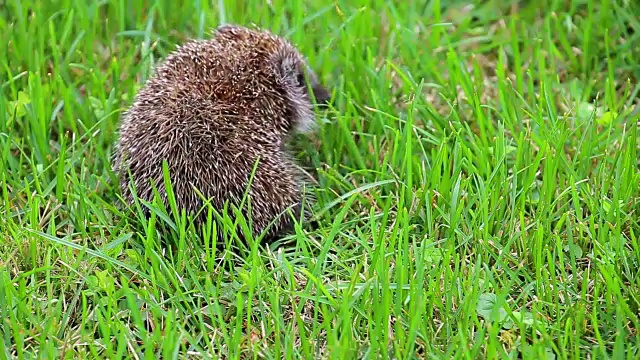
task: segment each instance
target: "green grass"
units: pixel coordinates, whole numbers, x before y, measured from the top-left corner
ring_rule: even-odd
[[[640,201],[637,125],[640,82],[640,4],[634,1],[586,0],[526,2],[502,1],[394,1],[194,0],[175,7],[168,1],[33,1],[0,0],[0,197],[0,352],[3,358],[271,358],[588,359],[637,359],[640,355]],[[254,23],[290,38],[306,54],[323,81],[335,91],[335,109],[319,114],[323,127],[299,149],[300,158],[317,170],[316,208],[321,225],[313,231],[299,229],[293,237],[269,248],[229,243],[218,249],[210,238],[199,240],[180,221],[159,216],[144,224],[116,208],[118,191],[109,164],[120,115],[159,60],[186,38],[203,37],[221,22]],[[155,227],[163,222],[172,228],[177,251],[164,252]]]

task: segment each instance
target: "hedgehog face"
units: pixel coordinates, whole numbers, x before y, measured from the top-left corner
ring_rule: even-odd
[[[317,76],[298,52],[286,45],[282,52],[277,55],[276,59],[279,63],[283,91],[292,117],[290,120],[292,129],[301,132],[307,132],[313,129],[315,124],[315,117],[313,111],[314,103],[317,105],[326,105],[330,98],[330,93],[318,80]]]

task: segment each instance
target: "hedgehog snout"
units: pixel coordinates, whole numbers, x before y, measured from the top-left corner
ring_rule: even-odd
[[[321,106],[329,105],[331,98],[331,94],[329,90],[325,87],[318,83],[316,83],[312,85],[312,92],[317,104]]]

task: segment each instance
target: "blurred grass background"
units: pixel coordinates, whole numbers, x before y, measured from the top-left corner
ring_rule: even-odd
[[[418,358],[635,359],[639,358],[640,250],[638,216],[639,181],[637,140],[640,42],[640,4],[625,0],[509,1],[356,1],[232,0],[173,2],[144,0],[62,1],[0,0],[0,152],[0,353],[7,358]],[[317,171],[316,209],[321,225],[313,231],[299,231],[287,241],[270,247],[226,245],[223,250],[200,240],[171,219],[159,217],[142,228],[116,208],[117,194],[109,164],[120,116],[155,65],[179,43],[189,38],[203,38],[221,22],[261,26],[292,40],[335,95],[335,109],[318,115],[323,127],[296,153]],[[167,254],[157,243],[159,221],[173,224],[178,251]]]

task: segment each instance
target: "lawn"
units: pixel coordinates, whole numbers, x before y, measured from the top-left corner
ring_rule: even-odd
[[[626,0],[464,1],[395,1],[195,0],[173,7],[169,1],[135,0],[70,1],[0,0],[0,283],[0,353],[3,358],[133,358],[239,358],[600,359],[640,359],[640,181],[637,128],[640,115],[640,2]],[[318,113],[319,131],[294,143],[295,155],[312,175],[318,227],[298,226],[295,233],[272,246],[200,237],[182,221],[157,210],[148,222],[120,209],[110,161],[120,116],[157,63],[187,38],[202,38],[220,23],[258,24],[292,40],[334,95],[333,108]]]

